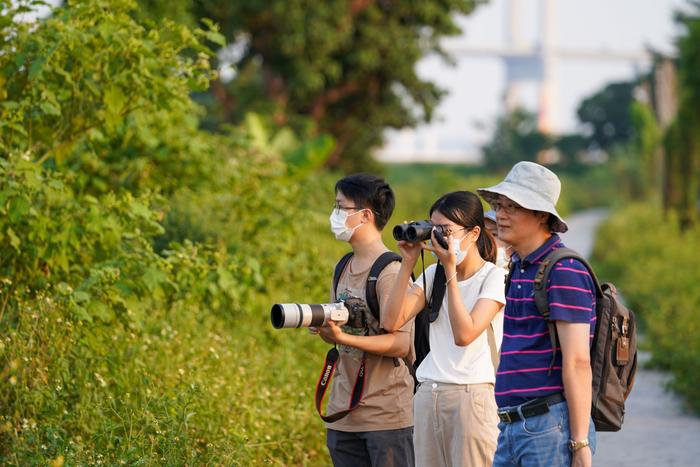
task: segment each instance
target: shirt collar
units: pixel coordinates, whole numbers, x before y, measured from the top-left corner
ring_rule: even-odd
[[[557,245],[561,243],[560,237],[556,234],[552,234],[550,238],[538,248],[527,256],[522,262],[525,264],[532,264],[536,262]],[[512,261],[517,263],[521,261],[521,259],[515,251],[512,256]]]

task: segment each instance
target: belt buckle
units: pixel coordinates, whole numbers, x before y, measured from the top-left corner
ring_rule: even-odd
[[[511,423],[512,421],[510,414],[508,411],[504,411],[502,412],[498,412],[499,417],[502,422],[507,423]]]

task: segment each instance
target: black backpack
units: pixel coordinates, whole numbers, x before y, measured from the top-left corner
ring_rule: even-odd
[[[620,301],[615,286],[610,283],[600,284],[589,263],[575,251],[567,248],[561,248],[552,251],[544,258],[535,276],[534,289],[534,296],[537,308],[547,321],[552,344],[552,367],[556,356],[557,338],[555,323],[548,319],[550,315],[546,289],[551,271],[556,264],[563,259],[570,258],[578,260],[588,269],[596,289],[596,326],[591,349],[592,385],[592,401],[591,414],[597,431],[617,431],[621,429],[624,417],[624,403],[633,386],[637,365],[637,325],[635,315]],[[513,266],[512,263],[506,281],[506,293],[508,290]]]
[[[415,359],[413,363],[414,372],[430,351],[429,334],[429,329],[430,323],[436,319],[440,309],[444,296],[446,288],[446,277],[443,265],[439,262],[437,262],[430,298],[426,300],[426,306],[415,316],[415,333],[414,337]],[[425,284],[425,272],[424,275],[424,291],[428,291]]]
[[[322,410],[323,399],[329,385],[339,359],[339,353],[335,345],[328,353],[316,387],[315,398],[316,409],[323,420],[331,423],[339,420],[359,406],[364,389],[365,379],[365,354],[363,353],[362,359],[352,391],[348,408],[332,414],[323,415]],[[391,263],[395,261],[401,261],[401,256],[392,252],[385,252],[372,264],[367,280],[365,301],[376,322],[371,327],[377,326],[376,332],[381,332],[377,325],[380,321],[379,304],[376,288],[376,284],[382,270]],[[343,256],[336,266],[333,279],[333,296],[337,299],[337,287],[342,273],[347,266],[354,253],[350,252]],[[395,367],[400,367],[400,359],[393,358]],[[410,364],[406,361],[407,369],[412,370]],[[369,327],[365,330],[369,333]]]
[[[380,322],[380,315],[379,311],[380,307],[376,287],[379,276],[384,269],[391,263],[396,261],[401,262],[402,258],[399,254],[389,251],[379,256],[373,264],[368,275],[365,293],[365,300],[375,319]],[[337,287],[342,273],[347,266],[354,253],[350,251],[340,259],[335,268],[333,280],[333,289],[334,297],[337,293]]]
[[[415,377],[415,371],[430,351],[429,336],[429,322],[434,321],[442,303],[446,287],[446,278],[443,265],[438,262],[430,299],[426,301],[426,306],[415,318],[414,342],[415,360],[412,364],[406,362],[409,369],[414,379],[414,388],[418,385]],[[367,280],[366,291],[366,301],[374,317],[379,321],[379,306],[376,288],[376,283],[381,272],[391,262],[403,260],[401,256],[392,252],[386,252],[379,257],[372,266]],[[342,273],[353,256],[353,252],[349,252],[340,259],[335,268],[333,283],[333,290],[335,294]],[[425,275],[424,276],[424,290],[426,290]]]

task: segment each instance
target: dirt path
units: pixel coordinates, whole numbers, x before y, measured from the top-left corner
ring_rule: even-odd
[[[686,415],[681,399],[664,389],[669,376],[660,372],[644,369],[643,364],[638,372],[634,388],[626,404],[626,415],[623,429],[616,433],[597,433],[598,447],[593,460],[594,466],[635,467],[687,467],[700,466],[700,418]],[[604,210],[588,210],[572,216],[566,220],[571,230],[562,237],[566,245],[579,251],[586,256],[591,254],[596,228],[608,213]],[[640,359],[643,363],[649,358],[648,354],[640,352]]]

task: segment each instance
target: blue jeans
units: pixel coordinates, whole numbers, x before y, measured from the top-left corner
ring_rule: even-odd
[[[528,467],[569,467],[571,463],[571,453],[568,447],[568,442],[570,438],[568,404],[564,401],[550,406],[548,413],[528,418],[508,424],[500,422],[498,426],[500,433],[498,439],[498,444],[493,465],[495,467],[515,466]],[[596,444],[594,423],[591,419],[588,436],[591,449],[595,453]]]

